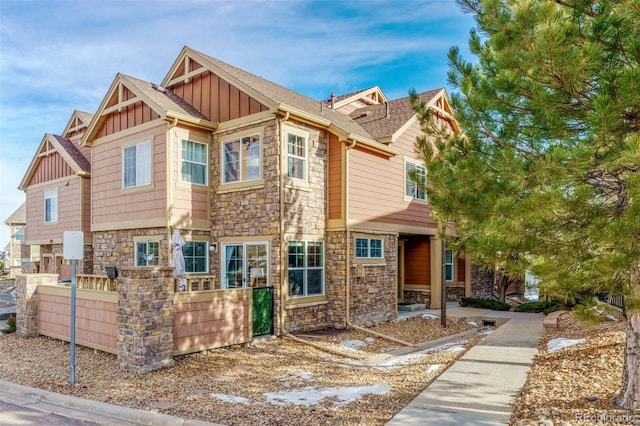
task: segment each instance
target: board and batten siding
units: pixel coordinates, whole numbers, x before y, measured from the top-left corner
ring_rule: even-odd
[[[36,169],[27,185],[35,185],[62,178],[75,175],[75,172],[58,152],[52,152],[51,154],[41,157],[39,161]]]
[[[72,176],[66,179],[60,179],[47,184],[28,187],[26,192],[27,208],[27,215],[26,240],[26,244],[39,244],[62,243],[63,231],[72,230],[82,230],[88,237],[89,227],[83,227],[82,214],[82,185],[86,185],[87,178]],[[57,191],[58,201],[58,221],[45,223],[44,218],[44,193],[51,191]]]
[[[94,141],[91,186],[92,204],[92,230],[118,229],[137,228],[146,223],[150,226],[153,219],[165,221],[166,217],[166,136],[167,122],[158,120],[158,126],[103,143]],[[152,185],[123,189],[123,148],[132,146],[146,141],[152,141]]]
[[[99,138],[120,132],[120,131],[153,121],[159,118],[159,115],[148,106],[141,101],[121,108],[121,110],[112,112],[102,119],[101,124],[96,133],[96,137]],[[135,96],[130,90],[125,87],[123,89],[123,97],[122,101],[126,101],[134,98]],[[105,107],[114,106],[117,101],[117,96],[115,96]]]
[[[268,110],[268,108],[250,96],[211,72],[206,71],[189,79],[187,83],[179,83],[170,88],[178,96],[194,107],[213,122],[222,122],[243,117]],[[196,62],[191,62],[192,69],[201,68]]]
[[[344,148],[343,143],[339,141],[337,136],[333,134],[329,134],[328,167],[328,213],[329,219],[342,219],[342,195],[343,191],[342,180],[342,161]]]

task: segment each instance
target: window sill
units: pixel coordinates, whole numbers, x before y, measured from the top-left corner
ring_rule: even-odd
[[[199,184],[187,182],[176,182],[175,188],[185,189],[204,192],[208,191],[209,187],[207,185],[203,184]]]
[[[300,191],[312,192],[311,184],[308,182],[304,181],[300,181],[289,179],[284,185],[285,188],[289,189],[302,190]]]
[[[386,261],[384,258],[380,259],[368,258],[354,258],[353,263],[354,265],[367,267],[370,266],[387,266]]]
[[[225,184],[221,184],[218,189],[217,194],[222,194],[232,192],[251,190],[264,188],[265,183],[263,179],[257,179],[255,180],[248,181],[229,183]]]
[[[147,191],[155,189],[155,185],[153,184],[150,184],[146,185],[138,186],[126,188],[122,188],[120,192],[122,195],[134,193]]]
[[[294,309],[311,307],[325,305],[329,303],[323,295],[322,300],[314,300],[316,301],[307,300],[311,297],[307,298],[308,297],[297,299],[288,299],[286,303],[285,309],[289,310],[290,309]]]

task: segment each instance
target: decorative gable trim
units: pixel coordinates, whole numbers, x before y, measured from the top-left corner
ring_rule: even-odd
[[[333,109],[336,110],[346,105],[359,101],[363,102],[370,105],[375,105],[389,101],[382,91],[379,86],[375,86],[371,88],[354,94],[353,95],[341,100],[334,103]],[[360,108],[363,106],[359,106],[356,108]]]
[[[73,136],[83,132],[89,125],[93,116],[93,114],[77,110],[74,111],[63,131],[61,136],[68,139]]]

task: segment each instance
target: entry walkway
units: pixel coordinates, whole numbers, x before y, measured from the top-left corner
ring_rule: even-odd
[[[497,324],[504,323],[466,353],[390,421],[387,426],[424,425],[507,425],[513,410],[512,405],[517,399],[521,390],[525,383],[540,341],[543,335],[543,315],[523,313],[493,311],[460,307],[450,302],[447,306],[447,318],[477,318],[480,322],[484,319],[488,321],[495,320]],[[403,314],[405,316],[427,313],[440,316],[440,310],[422,310]]]

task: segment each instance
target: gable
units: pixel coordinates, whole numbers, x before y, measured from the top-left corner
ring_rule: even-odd
[[[98,124],[93,130],[94,138],[99,138],[113,134],[160,118],[159,113],[153,110],[144,100],[139,97],[128,87],[122,82],[118,82],[114,91],[107,96],[104,108],[100,113]]]
[[[340,96],[334,99],[333,109],[347,115],[358,109],[387,102],[387,98],[379,87],[376,86],[371,88],[363,90],[353,93]]]
[[[76,109],[73,113],[61,135],[64,138],[72,140],[79,139],[84,133],[88,127],[93,116],[93,114],[88,113],[77,110]]]
[[[20,189],[24,189],[30,186],[66,177],[75,175],[76,171],[63,155],[60,151],[60,147],[51,139],[51,135],[46,134],[34,157],[20,186]]]
[[[183,58],[178,60],[165,81],[166,87],[213,122],[223,122],[266,111],[270,109],[255,98],[210,70],[205,68],[197,61],[185,54]]]

